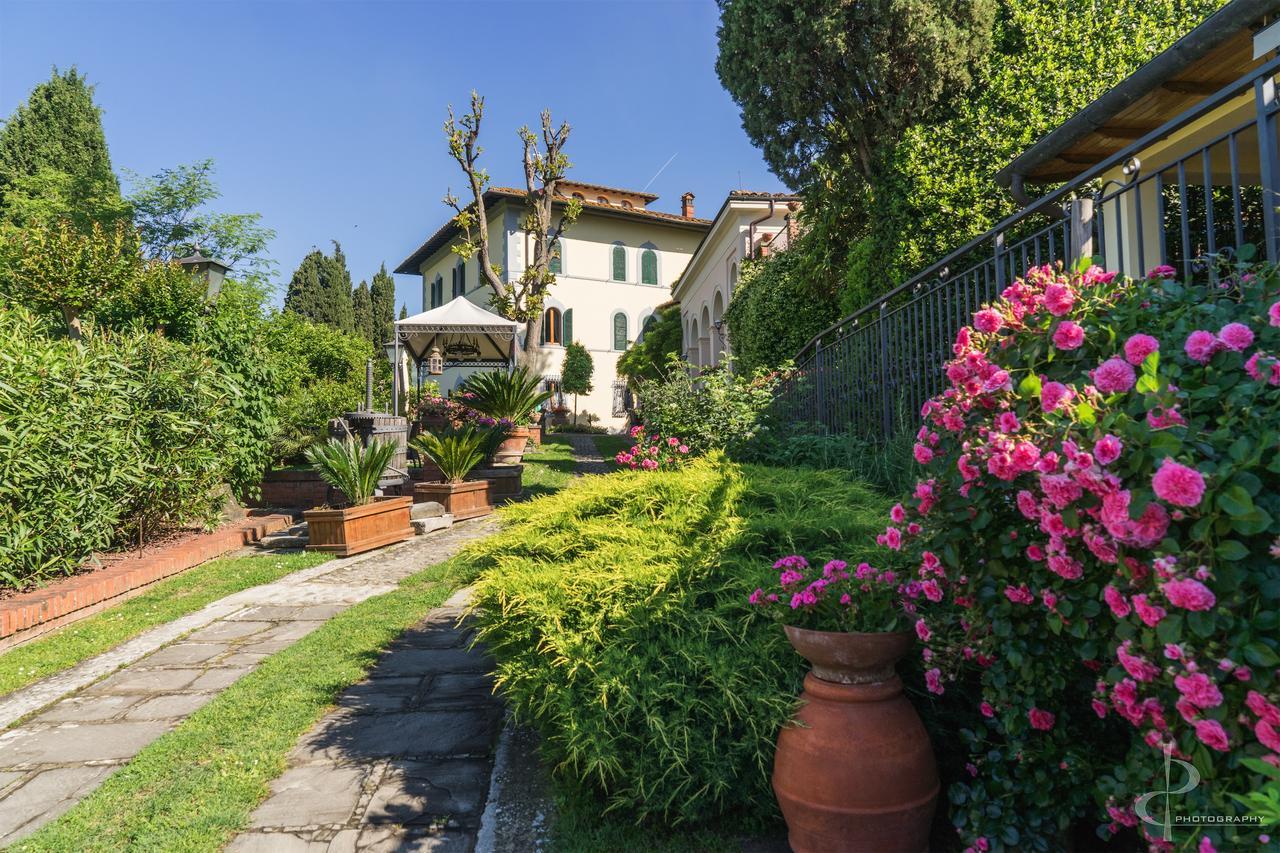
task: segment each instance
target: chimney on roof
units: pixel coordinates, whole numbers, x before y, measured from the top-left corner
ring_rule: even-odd
[[[695,217],[694,199],[695,197],[692,192],[685,192],[681,197],[681,216],[687,219],[691,219]]]

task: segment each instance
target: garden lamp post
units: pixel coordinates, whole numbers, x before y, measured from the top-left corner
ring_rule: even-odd
[[[198,245],[192,255],[180,259],[176,262],[188,271],[204,279],[206,283],[206,299],[211,302],[218,296],[226,274],[230,267],[218,260],[202,256]]]

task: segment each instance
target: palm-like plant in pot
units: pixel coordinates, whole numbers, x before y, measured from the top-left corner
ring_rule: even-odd
[[[782,622],[790,643],[810,664],[795,722],[779,732],[772,784],[788,826],[790,846],[798,852],[841,849],[851,837],[862,840],[860,849],[906,851],[927,849],[930,826],[940,785],[933,752],[924,725],[903,692],[894,665],[913,645],[916,603],[904,600],[902,579],[891,570],[878,570],[863,562],[854,569],[838,559],[816,568],[799,554],[778,559],[773,568],[779,572],[776,588],[756,590],[748,599],[753,607]]]
[[[344,496],[348,504],[345,508],[315,508],[304,513],[309,535],[308,549],[327,551],[344,557],[413,537],[410,519],[411,497],[376,497],[379,480],[397,450],[392,443],[374,441],[367,447],[352,439],[341,441],[332,439],[324,443],[313,445],[306,450],[306,458],[322,479]]]
[[[499,421],[508,421],[514,426],[509,430],[507,438],[498,449],[496,456],[498,462],[518,463],[521,459],[529,438],[529,424],[533,412],[551,397],[551,391],[539,390],[541,379],[523,366],[510,372],[492,371],[476,374],[468,379],[464,389],[472,395],[469,402],[474,409]]]
[[[414,501],[437,501],[457,521],[484,515],[492,511],[489,480],[480,479],[469,481],[463,479],[484,459],[488,434],[468,425],[459,430],[438,433],[424,432],[414,440],[413,446],[440,469],[446,482],[415,484]]]

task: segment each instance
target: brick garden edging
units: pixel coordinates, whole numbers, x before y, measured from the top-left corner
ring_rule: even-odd
[[[158,545],[144,552],[142,557],[130,555],[99,570],[63,579],[47,586],[0,601],[0,652],[19,645],[61,626],[88,616],[137,594],[151,584],[256,541],[268,534],[288,527],[294,523],[290,515],[268,514],[250,517],[175,543]]]

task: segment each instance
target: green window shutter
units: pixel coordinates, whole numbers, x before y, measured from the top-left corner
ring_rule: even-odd
[[[654,285],[658,284],[657,261],[656,252],[650,249],[645,249],[641,255],[641,283]]]
[[[628,325],[628,321],[625,314],[619,312],[614,315],[613,322],[613,346],[614,350],[619,351],[625,350],[627,345]]]
[[[563,314],[563,336],[562,341],[566,346],[573,342],[573,309],[567,309]]]
[[[548,268],[551,273],[555,275],[562,275],[562,259],[561,255],[562,249],[558,241],[550,245],[550,251],[553,253]]]
[[[551,337],[551,313],[550,309],[544,310],[542,325],[541,338],[544,343],[548,342]]]
[[[616,246],[613,248],[612,261],[612,279],[616,281],[625,281],[626,277],[626,254],[624,246]]]

